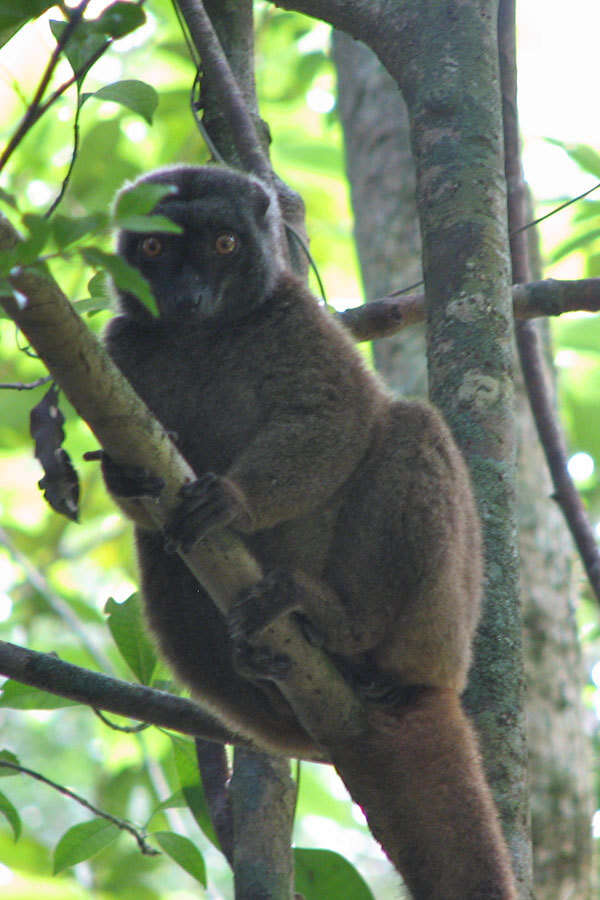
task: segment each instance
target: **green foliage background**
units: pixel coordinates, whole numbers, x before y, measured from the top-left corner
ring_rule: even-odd
[[[58,654],[65,660],[127,678],[163,683],[170,677],[141,640],[129,649],[123,635],[136,634],[135,575],[129,530],[107,498],[96,464],[81,462],[84,451],[94,449],[93,437],[64,402],[68,450],[81,477],[81,522],[76,525],[51,512],[36,485],[41,476],[28,433],[29,410],[45,389],[0,392],[0,638]],[[204,162],[209,155],[189,113],[189,94],[194,72],[169,1],[149,0],[145,25],[116,42],[85,78],[82,90],[89,94],[79,117],[79,151],[59,215],[79,218],[108,211],[117,188],[141,172],[173,161]],[[334,73],[327,51],[327,29],[309,19],[257,3],[257,72],[261,109],[273,135],[272,156],[278,173],[303,195],[307,206],[311,249],[333,301],[354,306],[360,293],[343,159],[341,132],[334,110],[318,113],[335,93]],[[77,791],[103,809],[161,833],[174,831],[198,844],[208,867],[209,897],[231,897],[230,877],[221,856],[201,830],[181,791],[184,742],[152,729],[133,735],[110,730],[87,709],[71,705],[43,709],[41,698],[7,691],[0,705],[0,744],[26,765]],[[6,900],[43,896],[68,900],[88,896],[144,899],[198,897],[201,866],[189,848],[168,837],[154,842],[165,851],[160,857],[142,857],[132,836],[103,829],[97,854],[73,867],[79,832],[69,831],[92,816],[56,791],[14,774],[0,783],[0,864],[0,887]],[[594,520],[600,520],[600,318],[572,317],[554,326],[556,344],[566,362],[560,370],[561,410],[573,451],[586,451],[596,462],[595,472],[582,486]],[[342,850],[358,867],[379,899],[398,895],[397,881],[357,818],[339,782],[323,767],[303,765],[298,813],[297,844]],[[59,192],[71,156],[77,95],[73,87],[37,122],[0,176],[0,189],[17,203],[3,202],[2,209],[24,233],[23,213],[42,215]],[[46,22],[28,23],[49,6],[42,0],[31,0],[16,14],[12,0],[0,0],[0,67],[7,73],[18,71],[18,81],[4,77],[1,145],[12,135],[31,98],[41,71],[52,51],[53,39]],[[48,237],[49,266],[72,301],[85,301],[90,327],[100,332],[109,316],[105,287],[75,249],[88,243],[109,252],[112,246],[108,231],[88,233],[59,257],[56,233]],[[580,253],[584,275],[600,277],[600,202],[591,198],[580,203],[563,246],[554,250],[554,262],[569,252]],[[30,382],[45,372],[28,354],[10,321],[0,321],[0,382]],[[152,86],[159,100],[155,112],[147,106],[107,100],[106,85],[134,78]],[[600,155],[591,148],[564,148],[580,164],[600,180]],[[343,883],[323,882],[314,897],[363,896]],[[301,867],[322,865],[323,879],[331,869],[331,858],[305,856]],[[590,603],[581,619],[591,635],[597,627],[597,615]],[[66,61],[52,83],[57,86],[70,74]],[[55,7],[49,18],[61,18]]]

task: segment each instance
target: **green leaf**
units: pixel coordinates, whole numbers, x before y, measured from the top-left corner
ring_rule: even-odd
[[[187,806],[183,793],[181,789],[179,789],[161,802],[154,808],[149,821],[157,814],[167,809],[176,808],[181,808]]]
[[[120,832],[119,828],[113,823],[101,818],[97,818],[87,822],[71,827],[60,839],[55,849],[53,873],[57,874],[67,868],[90,858],[116,840]]]
[[[87,286],[90,296],[74,302],[73,304],[79,314],[91,313],[92,314],[99,311],[112,309],[112,300],[107,282],[107,274],[103,271],[95,273],[89,281]]]
[[[173,233],[178,234],[183,232],[183,228],[166,216],[158,215],[133,215],[126,217],[119,223],[121,228],[129,231],[140,232],[150,232]]]
[[[153,232],[182,233],[183,229],[170,219],[159,214],[151,215],[152,211],[164,196],[176,192],[175,185],[141,183],[122,191],[118,196],[113,213],[113,222],[115,226],[131,231],[142,232]]]
[[[108,40],[103,34],[96,32],[94,20],[82,20],[69,38],[63,51],[77,79],[78,84],[81,85],[90,63],[97,53],[103,46],[108,44]],[[49,24],[53,35],[58,43],[61,39],[67,23],[59,20],[50,20]]]
[[[77,312],[80,316],[87,315],[91,316],[99,312],[110,309],[110,303],[108,300],[99,298],[87,297],[72,303]]]
[[[102,298],[108,299],[110,294],[107,282],[107,277],[105,271],[96,272],[89,281],[87,287],[91,297]]]
[[[11,249],[0,251],[0,272],[2,276],[6,276],[16,264],[16,247],[11,248]],[[2,278],[1,296],[11,296],[13,293],[13,289],[9,282],[4,278]]]
[[[157,657],[152,644],[148,637],[144,626],[139,594],[134,594],[122,603],[118,603],[110,597],[105,606],[105,612],[108,616],[108,624],[113,638],[122,656],[132,671],[142,684],[150,684],[157,662]]]
[[[0,762],[8,762],[14,765],[19,765],[18,757],[10,751],[6,750],[2,750],[0,753]],[[0,777],[14,776],[19,774],[17,771],[9,768],[5,768],[0,765]]]
[[[563,258],[572,252],[583,249],[600,237],[600,228],[595,228],[580,233],[566,240],[553,250],[550,257],[551,262],[555,262]]]
[[[0,812],[8,821],[12,829],[15,841],[18,841],[21,831],[21,821],[18,812],[14,806],[4,794],[0,791]]]
[[[152,836],[156,839],[162,850],[182,868],[205,887],[207,883],[205,862],[202,855],[194,844],[188,838],[169,831],[153,832]]]
[[[582,144],[570,144],[554,139],[546,138],[546,142],[559,147],[564,150],[575,163],[583,170],[591,174],[600,179],[600,153],[590,146]]]
[[[108,223],[108,217],[107,213],[97,212],[90,215],[79,217],[71,217],[60,214],[55,215],[51,221],[53,236],[58,247],[62,249],[87,235],[96,233],[107,227]]]
[[[134,294],[154,316],[158,315],[155,299],[148,283],[137,269],[131,266],[122,258],[115,254],[110,254],[95,247],[84,247],[79,251],[86,262],[93,267],[105,268],[110,274],[117,287],[124,291]]]
[[[594,252],[588,254],[586,261],[585,277],[590,278],[596,278],[600,277],[600,253],[592,253]]]
[[[317,849],[295,848],[294,853],[295,881],[295,889],[304,896],[304,900],[338,900],[346,900],[350,897],[354,900],[375,900],[367,884],[355,868],[341,855],[332,851]]]
[[[595,201],[588,198],[578,203],[576,212],[574,213],[573,220],[577,222],[582,222],[589,219],[600,218],[600,201]]]
[[[120,38],[130,33],[145,23],[146,19],[144,11],[136,4],[118,1],[105,9],[98,19],[94,21],[95,30],[115,38]]]
[[[70,706],[79,705],[74,701],[60,697],[10,679],[3,684],[0,700],[0,707],[17,709],[40,710],[52,710]]]
[[[14,267],[29,266],[38,262],[42,250],[51,234],[51,224],[42,216],[28,212],[21,219],[30,235],[19,241],[11,248],[0,252],[0,274],[8,275]]]
[[[98,100],[115,102],[126,107],[146,120],[148,124],[152,124],[152,118],[158,104],[158,96],[154,88],[144,82],[132,79],[117,82],[104,86],[92,94],[86,95],[86,99],[92,97]]]
[[[0,200],[8,205],[14,209],[17,209],[17,202],[15,196],[0,188]]]
[[[212,825],[200,774],[198,766],[194,742],[171,734],[170,736],[173,748],[175,764],[184,798],[197,823],[208,838],[220,850],[219,842]]]
[[[561,348],[570,348],[582,353],[600,354],[600,317],[588,315],[581,317],[573,318],[563,317],[557,325],[557,335]]]
[[[17,31],[29,21],[35,19],[41,15],[48,9],[55,5],[55,2],[47,2],[47,0],[20,0],[16,2],[12,0],[1,0],[0,5],[0,47],[4,46]]]
[[[146,183],[142,182],[122,190],[117,197],[113,215],[115,225],[120,225],[123,219],[133,215],[145,215],[151,213],[157,204],[166,196],[178,192],[175,184],[166,184]]]

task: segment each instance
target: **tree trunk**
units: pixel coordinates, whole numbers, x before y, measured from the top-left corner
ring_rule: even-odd
[[[527,710],[536,894],[540,900],[589,897],[591,785],[581,713],[582,668],[573,613],[572,546],[560,511],[550,499],[550,482],[522,385],[517,383],[517,411],[519,427],[518,506],[521,532],[522,584],[525,620],[525,658],[528,681]],[[420,246],[416,213],[414,165],[410,151],[408,112],[395,84],[368,47],[336,31],[333,44],[338,76],[339,111],[344,129],[347,172],[351,184],[357,246],[367,298],[379,297],[420,279]],[[414,328],[373,345],[374,359],[388,384],[403,394],[427,394],[423,330]]]
[[[295,808],[296,786],[290,775],[288,760],[252,750],[238,747],[235,751],[235,762],[231,783],[235,841],[233,851],[236,900],[284,900],[293,895],[293,859],[290,847]]]

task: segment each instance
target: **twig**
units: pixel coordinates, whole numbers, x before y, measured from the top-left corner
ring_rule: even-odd
[[[75,792],[53,781],[40,773],[23,766],[6,761],[0,759],[0,767],[10,769],[30,777],[50,787],[73,800],[96,815],[110,822],[120,829],[129,832],[135,839],[143,855],[151,856],[160,855],[160,851],[149,845],[142,831],[126,821],[118,818],[100,809]]]
[[[148,723],[142,723],[131,726],[122,726],[110,721],[99,709],[93,709],[94,714],[108,727],[113,730],[123,733],[132,734],[136,734],[150,727]]]
[[[15,132],[0,156],[0,172],[16,148],[30,129],[48,107],[48,102],[42,106],[41,102],[59,60],[61,54],[72,34],[77,27],[90,0],[83,0],[79,7],[71,12],[71,17],[55,47],[39,83],[32,101]],[[52,96],[55,100],[59,94],[55,91]]]
[[[567,466],[568,457],[564,438],[555,413],[547,374],[536,331],[532,322],[517,322],[516,339],[528,397],[555,488],[555,498],[561,507],[580,555],[596,599],[600,602],[600,553],[582,500],[569,474]],[[502,0],[499,9],[499,43],[505,143],[505,165],[508,190],[508,206],[513,282],[528,282],[530,278],[528,247],[524,228],[526,224],[525,189],[522,175],[516,92],[515,0]]]
[[[28,383],[19,382],[7,383],[0,383],[0,389],[20,390],[31,390],[44,385],[52,381],[52,376],[48,375],[49,376],[43,376],[32,382]]]
[[[45,218],[50,218],[61,202],[66,192],[68,186],[70,182],[75,163],[77,159],[79,147],[79,123],[82,106],[81,99],[81,93],[79,81],[77,81],[77,96],[75,116],[73,126],[73,142],[70,161],[59,191],[52,203],[45,213]]]

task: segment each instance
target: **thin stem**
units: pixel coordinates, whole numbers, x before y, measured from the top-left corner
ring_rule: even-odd
[[[62,52],[72,34],[77,27],[90,0],[83,0],[79,7],[72,11],[70,19],[67,24],[51,55],[50,59],[41,78],[32,101],[15,132],[0,156],[0,170],[1,172],[14,151],[27,133],[48,107],[48,102],[41,107],[41,102],[50,81],[60,58]]]
[[[62,785],[55,782],[40,773],[23,766],[6,761],[0,759],[0,767],[10,769],[30,777],[50,787],[73,800],[96,815],[110,822],[120,829],[128,832],[134,837],[143,855],[153,856],[160,855],[159,851],[148,844],[142,831],[126,821],[118,818],[96,807],[80,795]]]
[[[52,381],[52,376],[48,375],[49,376],[43,376],[32,382],[26,383],[22,382],[4,383],[0,383],[0,389],[20,390],[31,390],[44,385]]]

